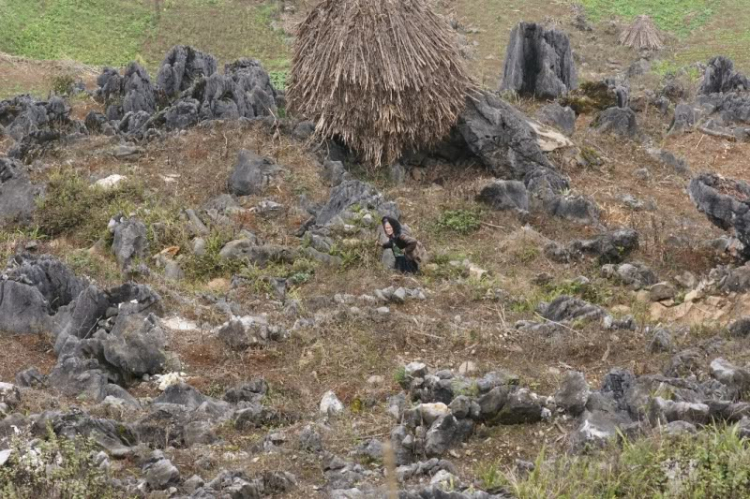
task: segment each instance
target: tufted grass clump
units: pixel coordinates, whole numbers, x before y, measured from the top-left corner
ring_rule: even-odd
[[[737,426],[710,427],[698,433],[671,437],[664,435],[628,441],[579,456],[569,455],[546,461],[544,449],[539,455],[533,471],[524,476],[511,472],[504,475],[507,489],[518,499],[527,499],[545,497],[590,499],[599,498],[643,498],[647,497],[692,498],[746,498],[750,489],[750,443],[740,436]]]

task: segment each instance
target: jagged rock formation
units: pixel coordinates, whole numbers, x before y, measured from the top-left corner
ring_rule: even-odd
[[[699,90],[699,94],[708,95],[718,93],[726,93],[736,91],[750,90],[750,83],[747,77],[740,73],[734,71],[734,63],[732,60],[722,56],[718,56],[711,59],[707,65],[703,81]]]
[[[485,92],[475,98],[469,98],[458,127],[468,146],[490,170],[494,175],[505,179],[522,181],[530,196],[530,204],[552,215],[588,223],[596,222],[598,216],[598,209],[593,202],[582,197],[562,195],[570,187],[568,178],[562,175],[548,159],[540,146],[536,132],[522,114],[503,100]]]
[[[522,22],[512,30],[505,58],[503,78],[500,91],[511,90],[523,95],[531,95],[539,98],[552,99],[566,94],[571,90],[577,88],[577,75],[569,39],[565,33],[557,30],[547,30],[539,24]]]
[[[744,245],[743,252],[746,258],[750,258],[750,206],[748,202],[750,198],[750,185],[744,181],[740,180],[727,179],[715,174],[701,174],[691,180],[688,189],[690,198],[699,210],[706,215],[713,224],[724,230],[734,229],[737,237]]]

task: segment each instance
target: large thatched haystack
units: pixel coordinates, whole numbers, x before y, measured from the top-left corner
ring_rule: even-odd
[[[397,161],[405,149],[430,147],[447,134],[464,106],[467,90],[471,84],[449,30],[447,22],[431,11],[424,0],[323,0],[299,27],[290,84],[287,95],[290,111],[316,119],[316,133],[319,138],[339,137],[367,163],[374,166]]]
[[[660,38],[658,29],[651,18],[645,14],[637,17],[633,23],[628,28],[624,30],[620,37],[620,43],[626,46],[635,48],[639,50],[644,49],[658,50],[664,47]]]

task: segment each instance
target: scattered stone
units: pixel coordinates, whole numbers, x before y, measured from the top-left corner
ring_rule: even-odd
[[[668,283],[664,282],[660,282],[651,286],[649,289],[649,297],[651,301],[656,302],[674,299],[676,295],[676,291],[672,285]]]
[[[555,402],[557,406],[574,416],[581,414],[585,409],[589,396],[591,392],[583,374],[577,371],[568,371],[560,387],[555,395]]]
[[[726,179],[716,174],[701,174],[691,180],[688,189],[690,198],[700,211],[704,213],[713,224],[724,230],[734,228],[738,239],[744,244],[743,256],[750,259],[750,207],[747,202],[750,198],[750,186],[745,181],[739,180]]]
[[[601,112],[592,125],[599,133],[610,133],[629,138],[634,138],[638,132],[637,119],[634,111],[630,108],[612,107]]]
[[[43,194],[43,189],[31,183],[26,167],[21,162],[8,158],[0,157],[0,227],[15,225],[25,226],[29,224],[36,209],[36,199]]]
[[[250,151],[242,149],[239,153],[237,163],[229,180],[228,187],[230,192],[237,196],[257,195],[263,193],[268,186],[272,183],[273,177],[277,175],[282,169],[266,158],[261,157]]]
[[[575,133],[576,114],[571,107],[564,107],[556,102],[542,107],[537,114],[537,118],[543,123],[556,128],[567,136],[571,136]]]
[[[525,185],[519,181],[495,180],[485,186],[477,197],[477,201],[487,204],[496,210],[514,210],[523,213],[529,212],[529,203],[528,194]]]
[[[135,259],[142,259],[146,258],[149,246],[147,228],[144,223],[134,218],[130,219],[122,219],[117,222],[114,227],[114,238],[112,246],[112,250],[120,266],[124,270],[131,269]]]
[[[671,333],[668,330],[661,328],[655,330],[651,341],[650,341],[648,349],[650,353],[668,353],[672,351],[673,345]]]
[[[732,336],[737,337],[744,338],[750,336],[750,317],[743,317],[738,320],[732,323],[729,327],[729,331]]]
[[[326,392],[321,400],[320,405],[320,413],[325,416],[335,416],[341,414],[344,410],[344,406],[333,391],[328,391],[330,392]]]
[[[151,490],[164,490],[173,485],[177,485],[180,480],[180,474],[178,469],[158,451],[154,453],[155,457],[144,468],[146,481]]]

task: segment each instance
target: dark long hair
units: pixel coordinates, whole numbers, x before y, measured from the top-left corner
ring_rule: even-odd
[[[382,225],[385,225],[385,221],[389,223],[393,229],[393,237],[396,237],[400,235],[402,231],[402,227],[399,221],[392,217],[388,216],[384,216],[382,219]]]

